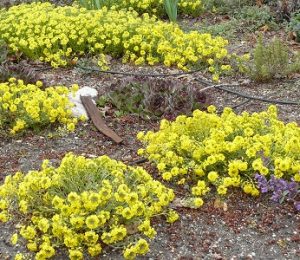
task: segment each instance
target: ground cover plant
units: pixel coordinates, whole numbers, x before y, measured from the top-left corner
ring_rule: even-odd
[[[8,82],[0,83],[0,129],[8,132],[13,135],[29,128],[34,129],[40,128],[51,123],[59,123],[66,126],[69,131],[74,131],[76,125],[79,119],[73,117],[71,109],[74,105],[68,100],[68,95],[73,93],[78,89],[78,85],[73,85],[71,90],[63,86],[50,87],[43,89],[43,84],[40,80],[35,84],[26,84],[20,79],[11,78]]]
[[[200,92],[196,85],[184,85],[174,79],[149,79],[146,81],[144,77],[133,79],[128,80],[128,79],[119,80],[110,86],[110,89],[98,99],[97,103],[100,108],[111,107],[114,112],[117,116],[130,115],[135,115],[145,119],[159,118],[163,116],[167,118],[174,118],[180,114],[191,114],[194,109],[204,109],[206,106],[207,99],[204,93]]]
[[[144,155],[155,164],[163,179],[167,181],[171,181],[181,185],[188,183],[190,195],[188,201],[191,206],[198,207],[202,206],[204,197],[211,189],[212,184],[220,195],[227,195],[229,188],[239,187],[247,194],[257,197],[260,193],[255,178],[255,174],[260,173],[268,179],[272,173],[277,178],[289,179],[293,177],[295,181],[300,182],[300,159],[299,155],[300,147],[300,130],[296,123],[285,124],[277,119],[277,111],[275,106],[270,106],[267,111],[251,114],[244,112],[240,115],[236,115],[230,108],[226,108],[219,117],[214,106],[209,106],[208,113],[195,110],[192,117],[180,116],[173,122],[163,120],[160,125],[160,130],[155,133],[151,131],[146,133],[140,132],[137,137],[145,144],[145,149],[140,149],[139,154]]]
[[[294,205],[297,210],[300,211],[300,201],[296,200],[297,197],[300,192],[299,181],[297,183],[293,178],[289,181],[288,181],[282,178],[277,178],[273,175],[270,176],[269,180],[267,180],[265,176],[259,174],[255,174],[255,178],[257,182],[259,188],[262,193],[270,193],[272,192],[271,200],[278,203],[282,203],[286,200],[294,201]]]
[[[55,256],[58,247],[68,249],[70,259],[83,259],[83,255],[97,256],[110,245],[124,248],[124,258],[133,259],[137,255],[147,254],[149,248],[147,240],[154,238],[156,231],[151,225],[151,219],[157,215],[165,215],[168,222],[173,222],[179,217],[175,211],[168,209],[168,205],[174,198],[174,192],[152,178],[145,170],[140,167],[135,168],[127,166],[106,156],[99,157],[94,159],[87,159],[82,156],[76,156],[70,153],[65,156],[58,168],[52,167],[47,160],[43,162],[41,171],[31,171],[26,175],[20,172],[6,178],[4,183],[0,188],[1,221],[6,222],[12,217],[20,229],[12,237],[12,244],[18,243],[18,237],[27,244],[27,248],[35,254],[35,259],[47,259]]]
[[[109,11],[105,8],[97,11],[92,11],[75,7],[56,7],[48,3],[29,4],[20,5],[0,12],[0,38],[6,41],[11,52],[20,52],[30,58],[48,62],[54,67],[66,65],[85,53],[95,54],[109,54],[117,58],[122,58],[123,62],[132,62],[137,65],[146,64],[153,65],[161,63],[167,66],[176,66],[181,69],[187,69],[192,66],[201,64],[208,68],[208,60],[212,60],[216,69],[228,55],[226,48],[228,41],[220,37],[213,38],[208,34],[201,34],[196,31],[185,33],[176,25],[162,22],[146,14],[141,17],[134,11]],[[221,71],[214,70],[214,75],[218,75]],[[100,65],[104,64],[101,59]]]
[[[253,63],[248,65],[248,72],[250,76],[257,81],[267,81],[272,79],[276,77],[284,77],[290,74],[300,71],[300,67],[299,52],[291,54],[289,54],[288,49],[278,38],[273,39],[269,44],[264,43],[261,35],[258,39],[258,42],[253,52]]]

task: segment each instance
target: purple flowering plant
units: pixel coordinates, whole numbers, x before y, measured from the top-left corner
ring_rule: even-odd
[[[292,179],[289,181],[285,180],[281,178],[276,178],[273,174],[268,181],[265,176],[256,173],[255,176],[256,181],[261,193],[266,193],[271,192],[272,194],[271,199],[275,202],[282,203],[286,200],[293,201],[295,207],[297,211],[300,211],[300,201],[296,200],[297,195],[300,194],[300,188],[299,184]]]

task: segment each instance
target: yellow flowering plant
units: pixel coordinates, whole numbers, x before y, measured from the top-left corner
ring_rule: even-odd
[[[125,0],[109,0],[111,1],[103,0],[75,0],[75,2],[84,7],[88,9],[99,9],[104,7],[110,8],[114,10],[127,9],[132,9],[136,11],[140,14],[146,13],[158,15],[160,17],[165,17],[166,11],[164,8],[164,0],[129,0],[131,1]],[[179,14],[194,16],[194,17],[198,16],[204,12],[204,6],[201,0],[178,0],[178,10]]]
[[[107,67],[103,59],[106,53],[116,58],[121,58],[124,63],[130,62],[136,65],[149,64],[147,65],[163,64],[168,67],[175,66],[184,71],[196,66],[209,67],[208,60],[213,60],[215,66],[228,62],[229,55],[226,48],[228,41],[220,37],[213,37],[208,33],[201,34],[197,31],[185,32],[177,25],[157,20],[156,16],[150,16],[146,13],[140,16],[136,11],[114,10],[109,10],[105,7],[99,10],[89,10],[72,6],[57,7],[48,3],[35,3],[31,4],[22,4],[0,12],[0,38],[6,42],[11,53],[21,53],[28,57],[51,63],[53,67],[63,66],[76,63],[77,58],[85,54],[100,56],[99,67]]]
[[[55,256],[57,248],[66,249],[69,253],[69,259],[83,259],[83,255],[98,256],[109,247],[123,248],[123,254],[126,259],[131,259],[138,255],[145,255],[149,249],[148,241],[156,235],[156,231],[151,225],[151,219],[157,215],[165,215],[168,222],[172,223],[178,219],[177,213],[169,208],[169,204],[174,198],[174,192],[155,180],[141,167],[130,167],[120,162],[113,160],[106,156],[90,159],[69,153],[63,158],[59,168],[54,168],[46,159],[42,165],[40,171],[29,171],[26,175],[20,172],[5,178],[4,184],[0,186],[0,221],[5,222],[13,219],[19,228],[19,232],[10,237],[13,245],[19,243],[18,238],[26,242],[28,250],[35,254],[35,259],[47,259]]]
[[[52,123],[59,123],[65,125],[69,131],[74,131],[75,126],[77,123],[78,119],[73,117],[71,109],[73,105],[68,98],[68,94],[77,91],[79,85],[73,85],[70,89],[62,86],[50,87],[43,89],[43,83],[37,80],[36,84],[24,84],[23,80],[18,80],[10,77],[9,82],[0,83],[0,129],[13,135],[29,128],[33,129],[39,127],[39,128]]]
[[[240,115],[235,114],[231,108],[225,108],[221,115],[217,115],[215,106],[208,106],[208,112],[195,110],[192,117],[178,116],[174,122],[170,122],[164,119],[161,122],[159,132],[150,131],[146,133],[142,132],[138,133],[138,139],[144,143],[146,149],[139,149],[138,154],[146,157],[156,165],[159,172],[164,180],[174,182],[179,185],[188,184],[191,194],[188,199],[192,207],[200,207],[203,203],[202,198],[214,187],[219,195],[227,195],[229,188],[240,188],[246,193],[256,197],[260,194],[255,177],[256,172],[268,178],[273,175],[277,178],[289,179],[292,177],[296,182],[300,182],[300,129],[296,123],[285,124],[277,118],[277,109],[273,104],[265,111],[251,114],[244,112]]]

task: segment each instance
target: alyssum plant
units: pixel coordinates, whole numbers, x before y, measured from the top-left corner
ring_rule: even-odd
[[[257,172],[268,179],[272,176],[286,180],[293,178],[295,182],[300,182],[300,129],[296,123],[285,124],[277,118],[277,110],[275,106],[270,106],[267,111],[251,114],[244,112],[240,115],[235,114],[230,108],[225,108],[220,116],[216,114],[216,107],[210,106],[207,113],[197,110],[193,111],[193,116],[189,117],[182,115],[177,117],[173,123],[166,120],[161,121],[160,130],[156,132],[139,132],[138,137],[145,145],[145,149],[140,149],[138,153],[146,157],[155,164],[163,179],[181,185],[185,184],[191,194],[187,199],[187,203],[194,207],[200,207],[203,203],[203,197],[213,188],[221,195],[226,195],[230,188],[240,188],[246,193],[256,197],[260,194],[259,187],[255,178]]]
[[[174,192],[152,178],[145,170],[140,167],[135,168],[127,166],[106,156],[90,159],[68,153],[63,159],[58,168],[51,166],[47,160],[44,161],[40,171],[29,171],[26,175],[20,172],[5,178],[4,184],[0,186],[0,221],[5,222],[11,219],[19,227],[18,232],[13,235],[11,239],[12,244],[25,243],[28,249],[35,255],[35,259],[42,260],[51,258],[56,255],[57,248],[68,251],[70,260],[84,259],[84,255],[98,256],[109,247],[115,247],[123,249],[123,254],[126,259],[133,259],[138,255],[146,254],[149,249],[148,241],[157,234],[151,223],[152,218],[157,215],[164,215],[169,223],[177,220],[178,216],[176,212],[168,207],[169,203],[174,199]],[[33,259],[31,254],[28,258]]]

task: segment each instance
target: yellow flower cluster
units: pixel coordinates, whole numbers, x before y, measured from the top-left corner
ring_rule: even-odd
[[[213,38],[210,34],[201,34],[196,31],[192,31],[187,33],[181,30],[178,25],[157,20],[154,16],[150,17],[147,13],[140,16],[136,11],[114,10],[109,10],[105,7],[100,10],[88,10],[74,6],[56,7],[48,3],[35,3],[31,4],[24,4],[12,7],[8,10],[0,10],[0,36],[8,45],[11,52],[20,52],[29,57],[50,63],[54,67],[72,64],[77,60],[78,55],[88,54],[98,55],[109,54],[114,57],[121,58],[123,62],[131,62],[137,65],[147,64],[152,65],[162,63],[167,66],[176,66],[181,69],[187,69],[200,63],[208,67],[208,58],[221,65],[222,60],[229,57],[226,48],[228,41],[220,37]],[[106,64],[101,56],[100,65]],[[222,69],[227,70],[231,68],[224,65]]]
[[[26,84],[21,80],[16,80],[15,78],[11,78],[7,83],[0,83],[0,129],[9,129],[11,135],[13,135],[27,128],[41,127],[47,124],[57,122],[66,125],[69,131],[73,131],[78,120],[77,118],[73,118],[71,109],[73,105],[68,98],[69,93],[77,91],[79,85],[73,85],[71,90],[64,86],[49,87],[44,90],[42,89],[43,84],[40,80],[35,84]]]
[[[160,16],[165,16],[164,4],[164,0],[133,0],[127,1],[129,0],[116,0],[112,1],[107,1],[103,4],[109,8],[121,10],[119,9],[129,9],[133,9],[140,14],[146,13],[153,14]],[[204,11],[204,7],[201,0],[179,0],[178,5],[178,13],[181,14],[195,16],[199,16]],[[79,2],[78,0],[75,2]]]
[[[3,184],[0,188],[0,221],[4,222],[13,218],[20,228],[19,236],[26,240],[28,250],[35,253],[35,259],[48,259],[54,256],[58,247],[63,247],[69,250],[69,259],[82,259],[85,254],[96,256],[101,255],[103,245],[119,246],[124,248],[124,257],[130,259],[134,256],[147,253],[149,249],[148,242],[144,239],[151,239],[157,233],[150,223],[151,218],[156,215],[165,215],[168,222],[175,222],[179,217],[174,210],[168,209],[168,205],[174,198],[173,190],[167,188],[159,182],[154,180],[145,170],[140,167],[135,168],[127,166],[106,156],[90,159],[69,153],[63,159],[59,167],[55,169],[46,159],[43,163],[40,171],[29,171],[26,175],[20,172],[12,176],[7,176]],[[12,236],[11,241],[14,245],[18,243],[18,233]],[[136,226],[136,231],[132,233],[132,226]]]
[[[300,183],[300,129],[296,123],[285,124],[277,118],[277,107],[272,105],[265,111],[251,114],[244,112],[240,115],[235,114],[231,108],[225,108],[220,116],[216,114],[216,108],[212,106],[208,107],[208,112],[194,110],[192,118],[182,115],[177,117],[174,123],[166,120],[161,120],[160,129],[157,133],[150,131],[146,133],[142,132],[138,133],[138,139],[144,142],[146,148],[138,150],[138,154],[146,156],[157,165],[158,170],[166,181],[174,181],[178,184],[190,183],[193,203],[196,208],[203,204],[201,197],[210,191],[210,186],[215,186],[219,195],[225,195],[230,187],[241,187],[244,192],[253,196],[260,195],[254,177],[256,172],[267,177],[273,174],[278,178],[290,179],[292,177]]]

